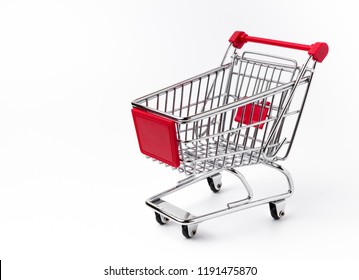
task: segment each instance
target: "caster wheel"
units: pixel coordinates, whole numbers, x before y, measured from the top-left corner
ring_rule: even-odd
[[[182,234],[188,239],[192,238],[197,232],[197,229],[198,225],[192,225],[188,226],[186,225],[182,225]]]
[[[279,200],[281,201],[270,202],[269,205],[271,215],[273,219],[278,220],[284,217],[285,215],[285,210],[284,212],[285,204],[285,200]]]
[[[207,181],[211,190],[215,193],[219,192],[220,191],[222,186],[221,179],[222,175],[219,173],[207,178]]]
[[[156,221],[161,225],[163,225],[167,223],[169,221],[168,218],[165,217],[156,212],[155,213]]]

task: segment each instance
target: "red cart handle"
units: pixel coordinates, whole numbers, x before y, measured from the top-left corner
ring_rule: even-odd
[[[229,42],[231,42],[234,47],[240,49],[245,43],[250,42],[259,43],[277,46],[295,49],[300,50],[308,51],[308,54],[312,56],[314,60],[318,62],[322,62],[326,56],[329,50],[329,48],[327,44],[323,42],[318,42],[311,45],[298,44],[296,43],[282,41],[262,38],[249,36],[245,32],[239,31],[235,31],[231,37],[230,36]]]

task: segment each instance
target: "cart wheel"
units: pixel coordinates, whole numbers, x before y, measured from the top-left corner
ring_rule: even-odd
[[[167,223],[169,221],[168,218],[165,217],[161,215],[156,212],[155,213],[156,221],[161,225],[163,225]]]
[[[182,234],[188,239],[192,238],[197,232],[197,229],[198,225],[192,225],[188,226],[186,225],[182,225]]]
[[[219,173],[212,176],[208,177],[207,176],[207,181],[209,185],[211,190],[215,193],[219,192],[222,186],[221,177],[223,176]]]
[[[285,207],[285,200],[279,200],[281,201],[270,202],[269,205],[271,215],[273,219],[278,220],[284,217],[285,213],[284,209]]]

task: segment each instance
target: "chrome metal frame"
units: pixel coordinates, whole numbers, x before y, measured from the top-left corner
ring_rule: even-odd
[[[263,162],[264,165],[271,167],[280,172],[286,177],[288,184],[288,190],[281,194],[257,200],[253,200],[253,193],[252,189],[243,175],[235,169],[229,169],[215,170],[199,176],[191,176],[183,180],[178,182],[176,186],[158,194],[150,198],[146,201],[146,204],[159,214],[181,225],[190,225],[197,224],[204,221],[249,208],[272,202],[283,200],[291,196],[294,190],[294,186],[292,178],[289,172],[278,164],[271,162]],[[236,176],[243,184],[248,194],[246,198],[227,203],[227,207],[223,209],[200,215],[195,215],[179,208],[176,206],[162,199],[162,198],[205,179],[210,176],[223,171],[228,172]]]
[[[175,186],[148,199],[145,203],[160,215],[161,224],[168,219],[187,227],[185,237],[192,237],[196,232],[198,223],[224,215],[267,203],[271,205],[271,214],[276,220],[284,214],[285,199],[291,196],[294,190],[293,182],[290,173],[275,162],[287,158],[292,147],[312,79],[316,64],[311,55],[300,69],[295,60],[252,52],[245,52],[238,56],[235,47],[229,63],[225,63],[229,55],[232,45],[229,45],[222,61],[221,66],[171,86],[134,100],[131,105],[172,120],[176,123],[180,162],[179,171],[185,173],[188,177],[178,182]],[[220,182],[221,176],[216,176],[221,172],[227,172],[237,177],[242,183],[247,193],[247,197],[228,203],[225,208],[205,214],[195,215],[179,208],[162,198],[207,178],[215,178],[216,184]],[[262,164],[275,169],[286,177],[288,185],[287,191],[273,196],[254,200],[254,195],[252,189],[243,175],[234,168],[254,164]],[[260,117],[265,107],[269,110],[267,118],[257,121],[253,120],[253,105],[249,123],[244,123],[243,118],[238,122],[233,121],[238,108],[250,104],[260,107]],[[297,97],[297,101],[294,106],[293,100]],[[303,92],[298,93],[301,87]],[[258,126],[263,126],[262,131]]]

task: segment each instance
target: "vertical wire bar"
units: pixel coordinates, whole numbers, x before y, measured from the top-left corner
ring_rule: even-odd
[[[190,107],[192,95],[192,91],[193,81],[191,81],[190,84],[189,95],[187,109],[187,117],[189,117],[190,111]],[[188,139],[188,123],[186,123],[185,134],[185,141],[189,140]]]
[[[164,112],[167,113],[167,109],[168,99],[168,91],[166,91],[165,100],[165,107]]]
[[[184,145],[184,143],[182,143],[180,135],[180,124],[176,123],[177,132],[178,134],[177,139],[180,153],[180,157],[182,161],[182,164],[185,174],[187,173],[187,168],[186,159],[185,159],[183,151],[184,147],[181,145]]]
[[[190,90],[188,102],[187,109],[187,116],[188,118],[190,114],[190,110],[192,95],[193,81],[192,82],[191,80],[190,85]]]
[[[201,112],[204,112],[205,110],[205,108],[207,104],[209,91],[208,90],[210,79],[210,75],[207,75],[207,81],[206,85],[205,94],[203,101],[203,106]]]
[[[281,98],[280,99],[278,109],[279,107],[278,111],[281,110],[282,110],[282,108],[285,98],[286,94],[282,93],[284,94],[281,94]],[[279,72],[279,76],[278,79],[279,81],[282,73],[282,68]]]
[[[222,71],[222,75],[221,84],[220,86],[218,99],[217,103],[217,107],[221,106],[220,105],[220,100],[222,95],[222,91],[224,83],[224,80],[227,69],[223,69]]]
[[[195,99],[196,99],[194,111],[195,111],[194,114],[198,113],[197,112],[198,102],[199,98],[199,94],[200,90],[199,89],[201,81],[201,77],[198,81],[197,86],[198,87],[197,91],[197,95]],[[192,125],[193,123],[192,127],[193,125],[192,134],[192,138],[193,140],[195,139],[195,135],[196,123],[198,122],[193,122]]]
[[[156,97],[156,108],[158,111],[159,107],[159,94],[157,94]]]
[[[223,88],[225,75],[227,71],[227,69],[224,69],[223,71],[223,75],[222,77],[220,89],[219,96],[217,104],[217,108],[218,107],[220,106],[220,102],[222,94],[222,90]],[[222,125],[221,121],[221,117],[220,116],[218,128],[218,133],[220,132],[221,126]]]
[[[215,96],[216,86],[217,79],[218,75],[218,71],[216,71],[215,74],[215,78],[213,82],[213,84],[211,88],[213,88],[213,91],[211,101],[210,109],[213,109],[213,104]]]
[[[225,112],[224,112],[220,114],[220,119],[226,118],[225,117]],[[223,128],[221,124],[221,129],[220,133],[222,134],[219,134],[223,137],[222,133],[224,132],[224,126]],[[221,167],[223,168],[225,163],[224,159],[223,157],[223,162]],[[218,141],[218,145],[217,146],[219,151],[219,147],[220,141]]]
[[[199,131],[197,137],[197,138],[201,138],[202,136],[202,130],[203,124],[203,120],[202,118],[200,122]]]
[[[197,169],[197,161],[196,161],[198,157],[198,149],[199,141],[196,141],[195,143],[194,158],[195,162],[194,167],[194,172],[196,175]],[[198,121],[197,121],[195,122],[194,121],[194,126],[195,128],[195,123],[196,125],[198,129]],[[195,129],[194,127],[193,129]]]
[[[179,117],[183,116],[182,115],[182,109],[183,101],[184,89],[184,85],[182,85],[181,88],[181,93],[180,104]]]
[[[208,157],[209,147],[209,138],[207,138],[206,141],[205,156],[206,159]],[[210,117],[208,118],[207,131],[211,130],[210,129]],[[205,160],[204,163],[204,168],[205,170],[206,166],[208,160]]]
[[[196,101],[195,114],[197,114],[199,101],[200,93],[201,85],[202,81],[202,77],[200,78],[199,79],[198,88],[197,97]]]
[[[175,110],[176,96],[176,88],[174,88],[173,98],[172,111],[172,115],[174,115]]]

